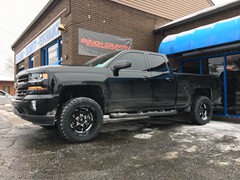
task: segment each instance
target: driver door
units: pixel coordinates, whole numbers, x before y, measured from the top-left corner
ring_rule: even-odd
[[[150,69],[152,76],[151,81],[152,85],[153,107],[162,108],[173,108],[176,102],[176,81],[175,77],[168,64],[166,61],[167,58],[162,55],[154,53],[150,53],[148,56],[151,68]]]
[[[124,69],[120,69],[118,76],[114,76],[113,72],[110,68],[109,71],[110,76],[109,80],[110,98],[109,96],[111,106],[111,110],[119,111],[124,110],[122,111],[130,110],[136,111],[146,108],[151,107],[152,103],[151,80],[150,82],[151,73],[147,72],[148,66],[144,52],[125,52],[115,60],[112,65],[117,61],[126,60],[130,61],[131,67]]]

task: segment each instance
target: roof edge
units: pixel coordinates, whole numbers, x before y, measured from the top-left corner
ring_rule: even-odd
[[[207,0],[211,6],[215,6],[215,3],[211,0]]]
[[[61,0],[49,0],[49,1],[39,13],[27,27],[15,41],[11,46],[12,50],[13,50],[16,45],[24,36],[37,22],[39,22],[46,12],[51,9],[54,5],[58,3]]]
[[[158,28],[153,31],[155,33],[161,32],[161,31],[175,27],[192,21],[195,20],[199,20],[197,19],[203,18],[210,15],[220,12],[236,7],[238,5],[240,5],[240,1],[238,0],[237,1],[233,1],[229,3],[222,4],[217,6],[213,6],[199,11],[197,12],[183,17],[168,23]]]
[[[4,76],[5,75],[0,75],[0,82],[10,82],[14,81],[14,77]]]

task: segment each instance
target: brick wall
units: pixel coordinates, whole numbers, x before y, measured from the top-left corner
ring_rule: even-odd
[[[155,51],[155,38],[152,32],[156,25],[160,25],[169,22],[169,20],[146,13],[111,1],[103,0],[60,0],[58,4],[56,5],[49,11],[44,14],[44,18],[39,21],[29,32],[25,34],[24,38],[15,45],[15,55],[45,29],[49,27],[49,23],[55,19],[61,18],[61,23],[65,24],[66,31],[62,33],[62,54],[63,60],[62,64],[80,65],[93,57],[78,55],[78,29],[81,28],[97,32],[110,34],[122,37],[133,38],[133,48],[135,49]],[[35,65],[37,66],[41,65],[41,53],[39,49],[38,51],[34,53],[35,59]],[[29,68],[29,58],[26,58],[24,64],[25,68]],[[71,12],[69,8],[69,2],[71,2]]]
[[[63,64],[80,65],[93,57],[78,55],[78,28],[84,28],[93,31],[110,34],[122,37],[126,37],[133,38],[133,48],[142,50],[157,51],[160,43],[165,36],[172,34],[174,34],[201,26],[239,15],[239,7],[236,7],[230,10],[206,17],[193,22],[187,23],[167,30],[162,33],[155,34],[154,36],[152,32],[155,27],[169,22],[169,20],[146,13],[111,1],[103,0],[60,0],[57,4],[44,14],[44,15],[23,37],[14,47],[16,54],[43,31],[50,26],[50,24],[59,18],[61,18],[61,22],[66,25],[66,32],[62,32],[62,50]],[[34,53],[35,59],[34,66],[41,66],[41,51],[39,50]],[[25,68],[29,68],[29,58],[27,57],[24,64]],[[16,71],[17,67],[15,67]]]
[[[15,92],[14,87],[14,82],[12,81],[0,81],[0,90],[3,90],[4,85],[5,86],[9,86],[10,88],[10,90],[9,95],[10,93],[13,97],[14,93],[14,90]]]
[[[64,60],[63,64],[72,64],[76,65],[82,64],[92,58],[88,56],[82,56],[78,54],[78,29],[82,28],[97,32],[110,34],[122,37],[127,37],[133,39],[133,49],[148,50],[153,51],[155,48],[155,40],[154,36],[152,32],[154,28],[156,23],[166,23],[167,20],[132,8],[109,1],[103,0],[82,0],[80,1],[77,0],[73,1],[72,12],[74,15],[72,18],[72,24],[67,25],[67,32],[66,30],[67,37],[71,36],[72,42],[69,42],[70,46],[68,46],[69,50],[68,59]]]

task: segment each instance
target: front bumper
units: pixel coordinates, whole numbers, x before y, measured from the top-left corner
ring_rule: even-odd
[[[55,117],[59,99],[59,95],[52,95],[46,94],[48,95],[27,95],[24,99],[20,100],[18,100],[14,98],[12,100],[12,104],[14,109],[14,113],[23,119],[32,122],[33,124],[49,126],[55,124]],[[36,109],[33,107],[32,102],[35,101],[36,106]]]

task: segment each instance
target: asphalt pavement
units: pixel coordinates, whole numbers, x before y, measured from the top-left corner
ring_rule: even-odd
[[[165,179],[170,180],[177,179],[181,180],[192,179],[196,180],[201,179],[209,179],[213,180],[224,179],[240,179],[240,121],[214,121],[204,126],[197,126],[187,123],[187,119],[165,118],[151,119],[147,118],[137,119],[122,119],[115,121],[107,118],[99,137],[93,141],[80,144],[72,144],[65,141],[59,136],[56,130],[47,130],[43,128],[22,120],[13,114],[11,110],[11,106],[0,106],[0,179],[90,179]]]

